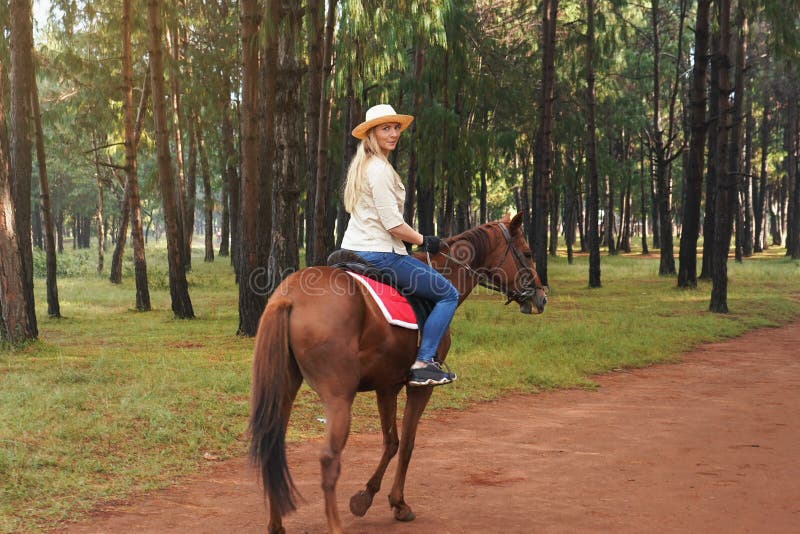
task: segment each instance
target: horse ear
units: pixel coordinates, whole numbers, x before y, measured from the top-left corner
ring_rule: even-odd
[[[514,235],[521,227],[523,220],[523,213],[519,212],[511,219],[509,228],[512,235]]]

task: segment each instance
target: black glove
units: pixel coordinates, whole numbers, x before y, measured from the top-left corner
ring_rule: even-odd
[[[440,249],[441,242],[439,238],[431,235],[431,236],[423,236],[423,242],[420,246],[419,251],[427,252],[434,255],[439,253]]]

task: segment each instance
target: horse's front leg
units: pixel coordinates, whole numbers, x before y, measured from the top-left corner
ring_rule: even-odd
[[[396,519],[402,521],[411,521],[416,517],[404,500],[404,488],[407,471],[414,446],[417,428],[422,414],[431,396],[433,387],[407,387],[407,400],[402,425],[402,434],[399,446],[398,464],[394,482],[389,498],[389,503],[393,510]]]
[[[380,489],[383,476],[390,461],[397,452],[399,443],[396,420],[397,408],[397,396],[399,392],[400,385],[388,391],[376,391],[377,401],[383,436],[383,453],[377,469],[367,483],[365,489],[359,491],[353,495],[350,501],[350,511],[357,516],[363,516],[370,507],[374,496]]]

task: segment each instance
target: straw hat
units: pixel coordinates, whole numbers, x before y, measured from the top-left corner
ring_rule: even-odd
[[[352,135],[359,139],[364,139],[368,131],[372,128],[380,124],[391,123],[399,123],[401,127],[401,131],[405,130],[413,121],[414,117],[410,115],[397,114],[391,105],[383,104],[379,104],[368,109],[366,113],[365,121],[355,127],[352,131]]]

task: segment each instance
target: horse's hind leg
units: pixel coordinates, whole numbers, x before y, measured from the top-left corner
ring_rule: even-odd
[[[402,434],[399,446],[398,464],[394,482],[389,498],[390,505],[394,511],[395,519],[402,521],[411,521],[416,517],[404,500],[404,488],[407,471],[414,446],[416,433],[419,421],[433,391],[433,387],[407,387],[407,400],[402,425]]]
[[[363,516],[371,505],[375,494],[380,490],[381,482],[390,461],[397,453],[399,441],[396,421],[398,388],[391,391],[376,391],[383,436],[383,453],[377,469],[367,483],[365,489],[361,490],[352,496],[350,502],[350,511],[357,516]]]
[[[353,395],[348,398],[322,398],[325,405],[327,422],[327,435],[320,459],[322,478],[322,486],[325,502],[325,509],[329,527],[329,531],[333,534],[340,534],[342,530],[336,503],[335,488],[340,472],[340,466],[341,454],[349,434],[351,417],[351,407],[353,400]]]

